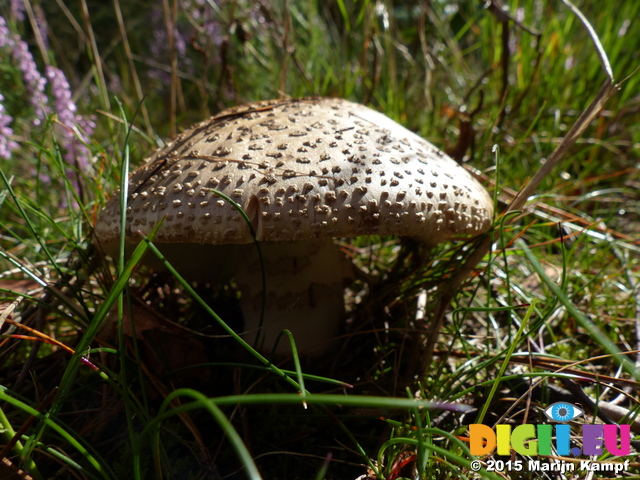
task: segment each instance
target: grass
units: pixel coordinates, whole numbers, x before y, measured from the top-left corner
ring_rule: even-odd
[[[466,427],[473,422],[511,425],[545,423],[544,408],[557,401],[579,403],[587,413],[581,422],[632,423],[638,414],[638,257],[640,127],[638,123],[640,44],[640,3],[621,0],[614,15],[606,2],[575,2],[595,31],[620,87],[569,148],[553,154],[607,79],[596,44],[579,18],[561,1],[510,1],[508,17],[475,1],[433,2],[211,2],[39,2],[29,0],[23,13],[3,3],[0,13],[13,37],[26,41],[41,75],[49,65],[62,69],[79,110],[70,117],[62,107],[59,84],[46,86],[47,115],[33,102],[34,88],[23,76],[24,66],[0,37],[0,115],[10,115],[12,151],[1,163],[0,204],[0,428],[3,464],[0,475],[21,478],[315,478],[319,479],[484,478],[562,478],[557,473],[472,471]],[[175,275],[164,278],[137,265],[145,250],[156,251],[152,238],[142,243],[128,261],[111,266],[95,253],[90,231],[102,206],[146,156],[176,132],[228,106],[281,96],[336,95],[375,107],[480,171],[501,213],[546,161],[558,160],[518,211],[496,217],[494,237],[438,246],[426,259],[418,244],[394,238],[345,239],[340,243],[370,280],[358,280],[348,289],[349,317],[342,348],[330,358],[275,365],[234,334],[233,290],[229,286],[194,287]],[[640,478],[634,432],[627,478]],[[480,457],[485,468],[506,457]],[[622,409],[623,418],[610,418],[612,403]],[[620,460],[603,453],[598,460]]]

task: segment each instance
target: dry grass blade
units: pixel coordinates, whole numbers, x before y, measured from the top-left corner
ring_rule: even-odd
[[[30,0],[24,1],[25,10],[30,22],[33,29],[34,35],[42,56],[45,65],[50,65],[49,58],[47,54],[47,49],[44,42],[36,21],[34,10]]]
[[[584,21],[595,44],[604,69],[607,73],[608,77],[594,98],[578,118],[567,134],[546,161],[526,185],[521,189],[513,200],[503,212],[503,216],[507,213],[521,209],[529,198],[536,190],[544,178],[549,174],[581,136],[591,123],[600,113],[606,104],[620,88],[621,84],[614,84],[612,71],[605,52],[595,32],[585,18]],[[445,313],[453,297],[453,293],[470,274],[489,251],[494,241],[495,232],[486,235],[453,278],[442,287],[440,296],[434,312],[434,317],[422,358],[422,369],[428,368],[433,358],[433,353],[444,319]],[[505,223],[509,223],[514,220],[515,216],[505,217]],[[568,0],[563,0],[566,4]]]
[[[605,50],[596,32],[584,14],[569,0],[562,0],[563,2],[582,23],[588,31],[589,35],[593,42],[597,52],[602,66],[608,76],[611,83],[614,83],[614,78],[612,68]]]
[[[547,160],[507,207],[504,213],[521,209],[524,205],[529,197],[534,193],[544,178],[548,175],[580,137],[591,123],[603,109],[606,103],[620,88],[620,84],[614,84],[608,79],[602,86],[594,99],[589,106],[585,109],[564,138]]]
[[[11,302],[4,302],[0,303],[0,330],[7,319],[11,319],[15,310],[24,299],[23,293],[29,294],[29,295],[42,289],[40,284],[32,280],[4,280],[0,280],[0,289],[14,293],[17,297]]]
[[[33,337],[28,336],[12,335],[11,336],[16,338],[20,338],[24,340],[44,341],[46,343],[57,346],[72,355],[76,352],[73,349],[56,339],[46,334],[28,326],[20,323],[15,322],[9,319],[5,319],[6,323],[11,325],[17,328],[22,329],[32,334]]]
[[[16,466],[12,461],[7,458],[3,458],[0,462],[0,477],[6,480],[33,480],[33,477],[29,475],[24,471]]]
[[[528,365],[557,373],[567,374],[576,376],[577,378],[588,379],[595,382],[606,384],[632,387],[636,389],[640,386],[636,380],[615,377],[599,373],[595,373],[581,369],[573,368],[582,363],[572,361],[549,357],[514,355],[510,360],[511,363],[524,365]]]
[[[90,50],[92,55],[95,60],[94,64],[97,70],[97,76],[99,81],[101,98],[102,104],[104,109],[110,111],[110,103],[107,92],[108,92],[107,84],[102,66],[101,58],[93,28],[91,22],[89,10],[86,0],[82,0],[81,5],[84,24],[87,31],[85,32],[89,39],[90,43]]]
[[[130,44],[127,35],[127,31],[122,14],[119,0],[114,0],[114,9],[116,16],[127,60],[129,66],[137,96],[141,106],[141,110],[146,127],[147,134],[152,136],[153,132],[150,116],[144,101],[144,94],[142,88],[141,83],[133,58]]]
[[[605,50],[596,32],[582,12],[568,0],[562,0],[580,20],[588,31],[589,35],[595,46],[602,68],[606,73],[608,78],[601,87],[594,99],[579,117],[570,130],[552,154],[507,208],[505,212],[520,209],[537,188],[542,180],[546,177],[564,156],[568,149],[572,147],[591,123],[602,110],[610,98],[619,90],[621,85],[614,83],[614,77],[611,65]]]
[[[640,388],[640,384],[635,380],[608,375],[577,368],[579,365],[601,359],[611,357],[608,355],[604,355],[590,358],[584,361],[576,361],[541,355],[532,355],[520,353],[515,353],[510,358],[509,363],[537,368],[560,374],[571,375],[582,379],[589,380],[603,384],[614,385],[621,387],[630,387],[636,390]],[[461,358],[466,358],[469,353],[461,351],[446,351],[436,350],[435,354],[439,356],[447,356]],[[637,352],[627,352],[633,354]]]

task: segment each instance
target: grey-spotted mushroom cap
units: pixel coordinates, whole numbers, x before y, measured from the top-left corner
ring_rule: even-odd
[[[493,211],[491,198],[482,186],[465,169],[437,148],[382,114],[358,104],[334,97],[259,102],[232,108],[190,128],[151,156],[131,177],[126,212],[126,238],[137,243],[141,233],[147,234],[163,219],[154,241],[179,271],[194,279],[223,280],[233,276],[240,290],[246,331],[260,333],[268,350],[284,327],[293,331],[300,352],[323,353],[323,341],[338,334],[343,306],[344,279],[349,276],[349,268],[331,238],[367,235],[411,236],[432,245],[457,236],[477,235],[490,228]],[[96,239],[105,250],[118,243],[120,235],[120,207],[117,193],[108,201],[95,226]],[[215,191],[230,197],[244,209],[262,246],[267,279],[266,314],[261,322],[262,285],[251,230],[239,212]],[[282,341],[276,353],[286,354],[288,347]]]
[[[439,243],[458,235],[476,235],[489,229],[493,210],[491,198],[482,186],[460,165],[426,141],[383,115],[367,107],[338,98],[312,98],[308,99],[259,102],[227,110],[187,130],[154,154],[130,179],[126,237],[137,238],[136,231],[148,234],[162,217],[164,222],[156,237],[157,242],[189,242],[207,244],[245,244],[253,241],[249,228],[237,210],[211,190],[220,191],[241,205],[252,221],[258,240],[270,242],[367,235],[398,235],[415,237],[431,244]],[[119,200],[116,194],[107,204],[95,228],[96,236],[104,243],[114,242],[120,237]]]

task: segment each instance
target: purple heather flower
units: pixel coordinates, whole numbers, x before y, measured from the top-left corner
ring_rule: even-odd
[[[89,138],[95,127],[95,123],[91,120],[84,117],[76,113],[77,107],[73,101],[69,84],[65,75],[60,69],[52,66],[47,66],[45,70],[46,76],[49,80],[52,92],[55,99],[55,111],[57,112],[59,121],[62,125],[61,134],[62,139],[61,144],[66,151],[65,158],[70,165],[77,165],[82,171],[87,171],[90,166],[90,153],[83,143],[87,143]]]
[[[6,48],[10,53],[22,72],[23,80],[31,102],[35,109],[35,115],[34,124],[39,126],[51,111],[45,90],[48,78],[54,102],[53,108],[57,114],[60,125],[60,144],[66,152],[65,157],[69,164],[74,165],[85,172],[90,166],[90,152],[85,146],[95,127],[95,123],[90,119],[78,114],[76,105],[72,98],[70,87],[66,77],[60,69],[49,65],[45,69],[46,78],[41,75],[26,43],[16,34],[12,34],[7,27],[5,19],[0,15],[0,48]],[[7,140],[14,131],[8,126],[14,120],[4,113],[4,108],[0,104],[0,157],[6,158],[12,149],[16,149],[17,143]],[[46,23],[43,23],[45,31],[41,29],[46,36]]]
[[[27,90],[30,95],[30,100],[35,109],[36,117],[34,120],[34,125],[39,125],[46,116],[48,111],[47,103],[48,103],[45,93],[46,79],[42,77],[33,58],[33,56],[29,50],[27,44],[16,34],[11,34],[8,29],[4,18],[0,15],[0,47],[6,47],[10,50],[13,57],[18,64],[23,75],[23,79]]]
[[[4,18],[0,15],[0,47],[13,47],[13,40],[11,37],[10,32],[7,26],[6,27],[6,22]]]
[[[63,72],[58,68],[51,66],[47,66],[45,69],[45,73],[50,83],[53,94],[55,98],[55,109],[58,114],[59,120],[64,124],[71,124],[75,123],[75,115],[76,107],[71,98],[71,91],[67,80]]]
[[[45,94],[46,80],[40,73],[31,53],[28,49],[27,43],[21,40],[15,35],[15,44],[13,52],[14,58],[18,61],[19,66],[23,73],[23,79],[26,85],[27,90],[30,94],[30,100],[35,109],[36,119],[34,119],[34,124],[39,125],[41,120],[45,119],[48,111],[47,105],[48,101]]]
[[[20,21],[24,20],[25,14],[25,6],[23,0],[11,0],[11,11],[16,20]]]
[[[207,42],[211,42],[213,45],[220,46],[224,40],[224,32],[222,27],[215,15],[215,11],[211,6],[207,4],[206,0],[182,0],[182,7],[193,20],[198,27],[200,34],[200,41]],[[201,38],[203,34],[205,38]]]
[[[188,21],[179,21],[172,26],[179,68],[183,71],[193,74],[195,66],[192,59],[189,55],[189,44],[195,40],[203,46],[213,46],[218,47],[223,43],[226,33],[223,26],[216,17],[216,13],[210,4],[217,3],[217,0],[181,0],[179,4],[181,9],[188,17]],[[155,9],[151,15],[151,20],[153,36],[149,47],[152,55],[156,61],[166,63],[169,57],[168,44],[168,35],[163,11]],[[151,70],[150,75],[168,85],[170,77],[167,72]]]
[[[13,121],[12,117],[5,113],[5,109],[1,102],[5,99],[0,93],[0,158],[9,159],[12,151],[16,149],[19,145],[14,141],[10,140],[11,135],[13,135],[13,129],[8,125]]]

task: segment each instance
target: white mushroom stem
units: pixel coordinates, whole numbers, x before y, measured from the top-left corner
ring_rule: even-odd
[[[265,315],[261,322],[262,304],[263,300],[261,266],[255,245],[244,245],[235,278],[242,296],[240,304],[244,316],[246,339],[249,343],[256,343],[261,350],[269,352],[284,328],[292,331],[298,350],[307,355],[321,355],[336,345],[332,341],[339,333],[344,316],[344,301],[343,296],[345,280],[351,277],[350,264],[330,238],[298,242],[265,242],[260,244],[266,276],[266,296]],[[283,335],[275,351],[277,356],[289,355],[291,351],[287,337]]]
[[[241,296],[239,304],[244,318],[244,335],[246,340],[264,352],[270,352],[283,329],[292,331],[299,352],[303,355],[319,356],[329,350],[336,344],[330,341],[339,334],[344,317],[344,285],[353,279],[352,266],[330,238],[316,240],[292,242],[260,242],[265,271],[267,292],[264,317],[261,322],[263,296],[261,266],[255,244],[235,245],[214,245],[157,243],[163,255],[187,280],[214,284],[225,283],[234,277]],[[283,335],[275,351],[276,356],[287,356],[291,354],[289,339]],[[147,255],[144,262],[156,271],[165,271],[164,265],[153,255]],[[108,253],[116,258],[117,254],[116,246],[110,246]],[[130,252],[134,245],[129,245]]]

